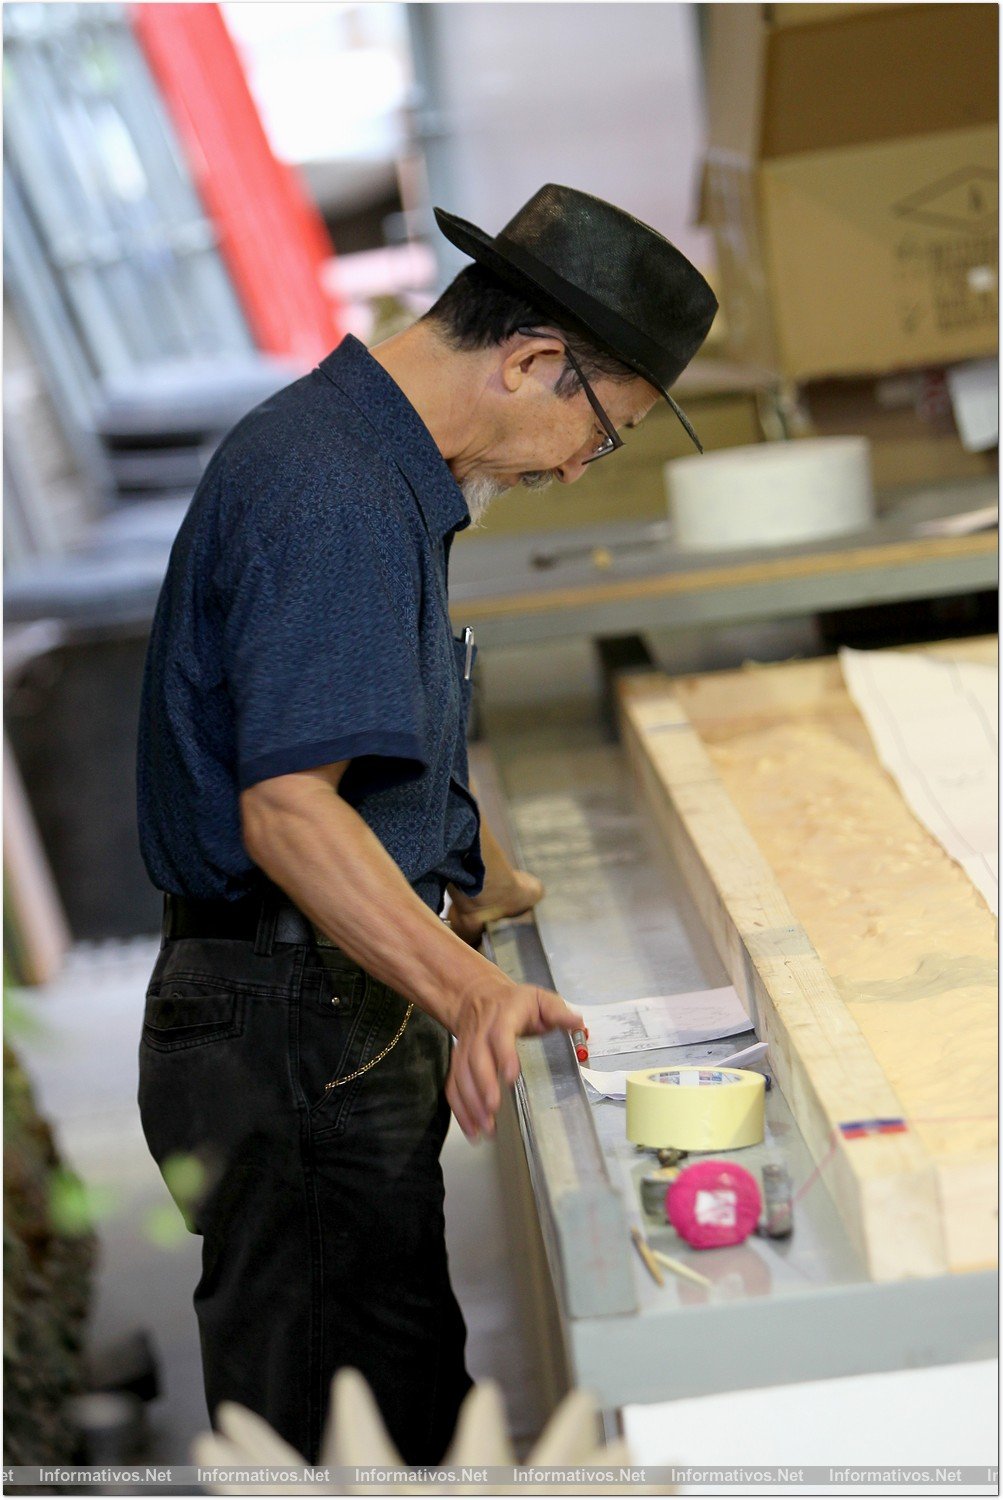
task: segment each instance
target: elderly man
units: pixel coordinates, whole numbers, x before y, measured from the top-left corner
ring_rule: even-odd
[[[706,336],[717,305],[704,279],[668,241],[617,208],[573,189],[545,186],[496,238],[437,210],[441,230],[475,259],[422,320],[370,351],[349,337],[313,371],[259,406],[229,434],[209,464],[173,549],[149,644],[140,729],[138,784],[142,851],[153,883],[165,893],[163,941],[147,994],[140,1050],[139,1108],[148,1145],[204,1248],[195,1299],[208,1410],[231,1398],[262,1414],[311,1463],[317,1455],[331,1374],[347,1363],[366,1374],[404,1459],[425,1465],[441,1458],[467,1387],[463,1322],[448,1280],[439,1156],[451,1109],[468,1138],[491,1134],[502,1091],[518,1074],[516,1038],[582,1024],[557,994],[513,982],[475,949],[486,920],[529,910],[543,894],[532,875],[511,868],[480,819],[468,783],[465,730],[474,646],[451,633],[446,578],[452,538],[507,487],[575,481],[664,395],[693,434],[667,390]],[[202,1177],[187,1197],[180,1163],[194,1156]]]

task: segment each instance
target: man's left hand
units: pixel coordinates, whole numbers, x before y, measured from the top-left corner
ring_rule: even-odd
[[[533,908],[544,895],[544,887],[536,877],[524,870],[509,870],[503,880],[486,880],[484,889],[477,897],[471,898],[450,887],[451,903],[448,918],[452,931],[476,948],[488,923],[521,915]]]

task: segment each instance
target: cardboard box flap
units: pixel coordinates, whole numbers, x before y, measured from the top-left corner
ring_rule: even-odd
[[[734,155],[750,162],[994,124],[998,115],[998,7],[989,3],[869,5],[813,8],[830,15],[811,24],[770,24],[768,17],[778,7],[725,3],[709,7],[707,59],[708,140],[712,156]]]
[[[891,10],[879,9],[822,24],[777,28],[769,34],[767,77],[759,147],[761,158],[775,158],[809,151],[826,150],[995,123],[998,113],[998,10],[994,4],[903,5]]]
[[[875,0],[871,3],[830,3],[826,0],[808,0],[808,3],[773,3],[766,6],[766,18],[772,26],[813,25],[839,17],[850,16],[881,10],[892,10],[900,7],[903,0]]]

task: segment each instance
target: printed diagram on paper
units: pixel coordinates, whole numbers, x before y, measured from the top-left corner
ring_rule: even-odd
[[[592,1058],[615,1056],[690,1044],[731,1036],[750,1030],[753,1026],[732,986],[719,989],[596,1005],[579,1004],[589,1029],[589,1053]]]
[[[908,806],[951,857],[961,865],[997,916],[999,909],[998,810],[998,669],[989,665],[921,654],[843,649],[839,656],[847,687],[868,728],[882,764],[894,778]]]

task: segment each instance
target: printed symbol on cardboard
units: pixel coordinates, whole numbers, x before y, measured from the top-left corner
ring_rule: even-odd
[[[911,334],[916,332],[923,320],[924,309],[921,304],[913,302],[903,306],[901,311],[900,324],[903,332]]]
[[[937,228],[978,231],[995,226],[998,216],[998,183],[995,173],[984,167],[974,165],[961,168],[936,182],[911,194],[892,207],[896,216]]]

